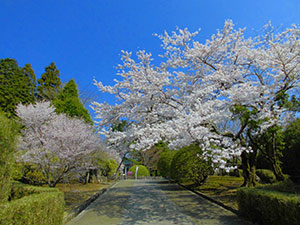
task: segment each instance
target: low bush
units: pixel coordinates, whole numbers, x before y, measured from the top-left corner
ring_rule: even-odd
[[[196,185],[201,185],[206,179],[213,171],[210,160],[209,162],[203,158],[203,152],[201,148],[196,144],[192,144],[192,145],[184,147],[176,152],[176,153],[172,160],[171,167],[171,178],[180,183],[188,182],[192,181]]]
[[[38,194],[46,192],[58,192],[58,189],[54,188],[42,187],[33,186],[24,184],[19,182],[14,182],[12,185],[11,191],[10,200],[14,200],[19,199],[23,197],[28,196],[34,194]]]
[[[279,182],[278,182],[274,184],[270,184],[256,187],[257,189],[261,189],[273,191],[288,193],[296,193],[295,190],[295,186],[293,182],[289,179],[286,179],[286,180]]]
[[[133,177],[135,175],[136,167],[138,166],[139,168],[138,169],[137,176],[149,176],[149,172],[147,168],[145,166],[141,165],[133,165],[135,166],[133,166],[128,170],[133,173]]]
[[[56,189],[52,188],[47,188],[28,186],[19,183],[15,183],[12,188],[13,192],[12,191],[11,201],[5,203],[0,205],[0,224],[4,224],[9,225],[17,224],[46,225],[50,224],[53,225],[59,225],[63,223],[64,203],[64,194]]]
[[[273,172],[273,171],[266,169],[258,169],[256,170],[256,174],[260,179],[261,183],[271,183],[271,184],[276,182],[276,178]]]
[[[280,225],[285,224],[294,225],[299,224],[300,218],[300,199],[298,195],[289,193],[280,192],[272,190],[268,190],[267,188],[242,188],[238,190],[237,196],[239,211],[242,216],[252,221],[260,224],[269,225]]]

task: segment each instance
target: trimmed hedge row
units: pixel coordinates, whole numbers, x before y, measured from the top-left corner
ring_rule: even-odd
[[[12,225],[14,224],[23,225],[27,224],[36,225],[59,225],[63,224],[64,202],[64,194],[56,189],[27,186],[20,184],[14,184],[13,188],[14,196],[12,196],[12,201],[5,203],[0,205],[0,224]],[[24,193],[25,197],[21,197]]]
[[[34,194],[38,194],[46,192],[58,192],[59,190],[55,188],[42,187],[26,185],[22,183],[18,182],[14,182],[12,185],[11,190],[11,194],[10,199],[13,200],[20,199],[20,198]]]
[[[300,197],[296,194],[280,192],[272,190],[268,190],[265,188],[242,188],[238,190],[237,196],[239,209],[239,213],[244,217],[254,222],[265,225],[280,225],[284,224],[295,225],[299,225],[300,217]]]
[[[276,178],[273,172],[273,171],[266,169],[258,169],[256,170],[256,174],[260,179],[262,184],[263,183],[271,183],[271,184],[276,182]]]

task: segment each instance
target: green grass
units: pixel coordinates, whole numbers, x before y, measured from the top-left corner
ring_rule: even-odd
[[[218,201],[222,202],[222,203],[235,209],[238,209],[237,201],[236,196],[237,189],[241,186],[243,182],[243,178],[241,177],[225,176],[209,176],[208,180],[202,185],[197,187],[193,187],[194,190],[202,193]],[[183,185],[192,185],[188,183],[187,183]]]
[[[106,182],[108,183],[94,184],[79,184],[81,183],[73,184],[59,184],[55,187],[57,188],[64,193],[65,207],[65,212],[68,213],[72,212],[72,210],[76,208],[98,192],[102,189],[107,187],[112,183],[110,182]]]

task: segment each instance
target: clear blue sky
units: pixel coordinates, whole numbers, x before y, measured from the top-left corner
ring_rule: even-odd
[[[54,61],[61,72],[61,78],[64,83],[73,77],[81,88],[92,83],[93,77],[107,84],[113,84],[113,80],[116,76],[116,67],[120,62],[120,51],[125,50],[135,52],[141,49],[152,52],[155,58],[160,50],[160,41],[152,34],[174,31],[176,27],[183,28],[187,27],[191,32],[201,28],[200,39],[206,39],[222,27],[226,19],[232,19],[236,26],[258,31],[271,19],[272,25],[285,27],[294,23],[300,25],[300,0],[263,0],[259,1],[247,0],[118,0],[0,0],[0,58],[15,58],[21,67],[26,63],[32,64],[38,78],[43,72],[45,67]],[[113,99],[104,95],[101,99],[113,103]]]

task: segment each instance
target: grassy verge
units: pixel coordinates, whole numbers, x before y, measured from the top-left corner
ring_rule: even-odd
[[[109,186],[112,182],[106,182],[108,183],[94,184],[59,184],[55,187],[61,191],[64,192],[65,206],[65,212],[67,213],[71,213],[72,211],[98,192],[103,189]]]
[[[200,186],[196,187],[192,187],[193,190],[198,191],[220,202],[237,210],[238,208],[236,196],[237,189],[241,186],[243,182],[243,178],[242,177],[222,176],[209,176],[209,177],[206,183]],[[188,186],[191,185],[187,183],[183,184]]]

